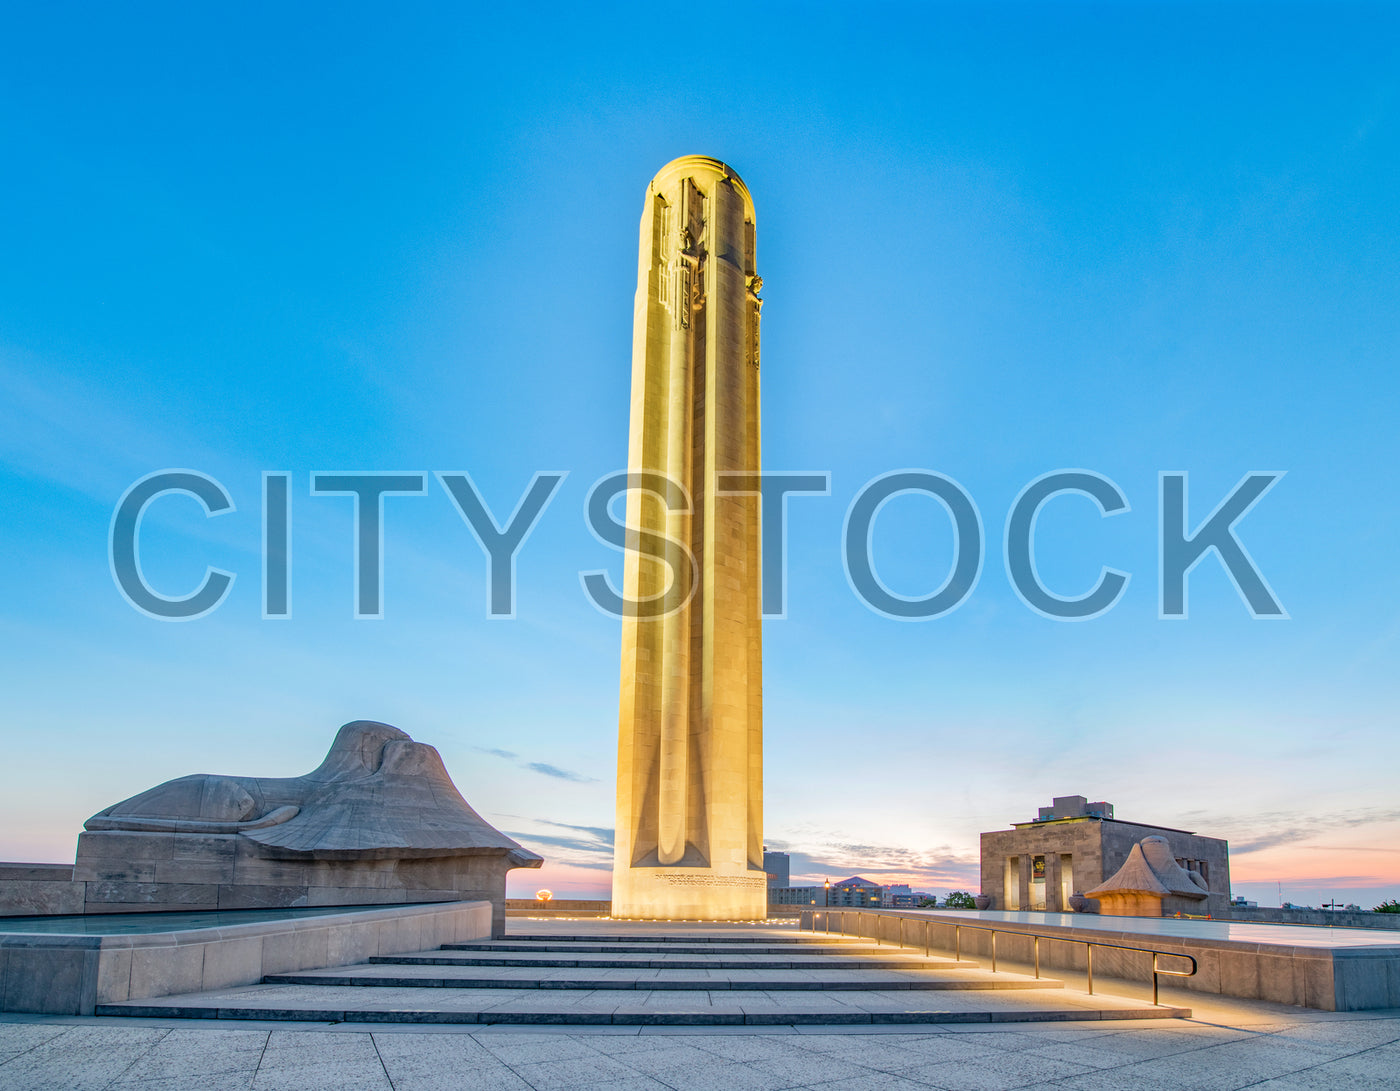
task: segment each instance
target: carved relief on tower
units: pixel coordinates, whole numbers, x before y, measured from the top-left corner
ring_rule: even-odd
[[[705,298],[705,284],[706,262],[708,251],[704,243],[692,237],[690,247],[682,251],[681,257],[690,270],[689,293],[690,311],[694,313],[703,309]],[[702,231],[705,225],[702,220]]]
[[[675,329],[689,329],[693,313],[703,308],[706,248],[702,240],[706,229],[704,196],[688,178],[680,183],[677,204],[672,204],[659,197],[657,209],[656,262],[658,269],[658,298],[672,318]]]
[[[749,331],[749,362],[756,368],[760,365],[760,323],[763,300],[759,295],[763,286],[763,277],[754,274],[746,277],[746,295],[750,304]]]
[[[674,313],[679,328],[689,328],[697,296],[702,288],[699,282],[700,250],[688,225],[681,227],[677,243],[678,248],[674,258],[674,298],[676,302]]]
[[[674,216],[672,206],[659,192],[655,196],[653,210],[653,257],[652,264],[658,300],[670,314],[673,308],[672,298],[671,271],[672,237]]]

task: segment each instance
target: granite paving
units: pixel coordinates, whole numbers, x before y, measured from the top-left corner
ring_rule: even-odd
[[[269,1025],[13,1016],[0,1018],[0,1089],[17,1091],[123,1089],[246,1091],[381,1088],[392,1091],[577,1089],[581,1091],[797,1089],[904,1088],[1061,1091],[1189,1091],[1300,1091],[1395,1087],[1400,1069],[1400,1012],[1331,1014],[1237,1002],[1191,1018],[1147,1022],[869,1028],[545,1028]]]

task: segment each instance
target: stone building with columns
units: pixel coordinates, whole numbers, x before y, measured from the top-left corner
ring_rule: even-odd
[[[1188,831],[1116,819],[1111,803],[1091,803],[1081,796],[1056,797],[1052,807],[1040,809],[1037,819],[1013,824],[1012,829],[981,833],[981,892],[992,900],[989,909],[1070,911],[1072,897],[1098,887],[1117,872],[1127,860],[1134,846],[1150,835],[1165,838],[1178,865],[1201,876],[1209,893],[1198,912],[1218,917],[1229,917],[1230,889],[1228,843],[1224,839],[1202,836]],[[1098,904],[1090,898],[1085,911],[1098,912]]]

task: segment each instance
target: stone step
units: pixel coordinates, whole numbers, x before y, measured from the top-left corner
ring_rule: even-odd
[[[1021,1022],[1189,1017],[1191,1011],[1066,989],[1061,981],[1005,972],[993,974],[975,962],[922,957],[918,949],[870,944],[869,940],[794,937],[789,929],[756,936],[738,928],[640,927],[629,935],[606,921],[595,935],[581,936],[579,922],[569,922],[558,937],[540,934],[456,945],[417,954],[382,956],[358,965],[271,975],[259,985],[99,1006],[101,1016],[414,1024],[682,1026],[796,1026]]]
[[[599,970],[594,968],[456,967],[411,964],[394,966],[392,970],[376,964],[266,975],[263,984],[335,987],[486,989],[699,991],[728,991],[741,990],[834,992],[1061,989],[1063,982],[1008,973],[978,973],[972,966],[962,971],[931,972],[926,970],[879,969],[856,971],[827,968],[815,971],[642,969]]]
[[[264,985],[167,998],[98,1005],[96,1015],[108,1017],[172,1018],[373,1023],[520,1025],[708,1025],[853,1025],[974,1023],[1191,1018],[1190,1009],[1154,1006],[1119,998],[1027,990],[925,994],[883,991],[838,994],[768,994],[764,991],[700,993],[583,993],[405,988],[381,990]]]
[[[574,935],[539,933],[512,933],[510,939],[517,942],[544,943],[624,943],[699,944],[707,947],[717,944],[770,944],[777,942],[784,944],[856,943],[871,944],[870,939],[819,934],[803,936],[786,933],[780,936],[732,935],[726,932],[695,933],[658,934],[597,933],[586,935]]]
[[[894,946],[852,941],[838,945],[823,946],[773,944],[765,946],[705,946],[657,945],[653,943],[610,943],[605,945],[573,943],[540,943],[522,944],[511,942],[483,942],[446,943],[439,948],[444,951],[564,952],[587,953],[623,953],[716,955],[729,954],[780,954],[797,953],[807,955],[863,953],[867,949],[872,952],[902,950]]]
[[[885,958],[847,958],[838,956],[821,959],[775,959],[770,956],[728,957],[701,959],[679,955],[663,957],[641,954],[631,957],[580,954],[564,957],[546,953],[483,957],[438,953],[406,955],[370,956],[368,963],[378,965],[507,966],[556,968],[577,967],[636,969],[658,968],[677,969],[821,970],[826,969],[856,970],[865,969],[976,969],[980,963],[968,960],[904,958],[895,955]]]

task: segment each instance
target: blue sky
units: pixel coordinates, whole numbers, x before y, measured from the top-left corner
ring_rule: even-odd
[[[551,861],[514,888],[594,895],[606,890],[615,752],[619,627],[583,599],[578,571],[621,566],[582,522],[588,485],[625,464],[637,221],[647,179],[678,154],[711,154],[734,165],[754,195],[764,289],[763,434],[765,468],[831,471],[832,496],[791,502],[787,619],[765,624],[767,837],[794,852],[797,876],[861,875],[940,890],[975,887],[977,838],[1066,793],[1115,802],[1119,815],[1230,838],[1236,891],[1269,903],[1400,896],[1396,462],[1400,17],[1386,5],[754,6],[733,26],[707,16],[682,33],[653,7],[539,7],[519,16],[458,6],[37,7],[9,12],[0,42],[0,526],[7,789],[0,797],[0,858],[64,861],[86,816],[157,781],[197,770],[287,776],[314,766],[341,722],[382,718],[437,746],[469,801]],[[875,615],[848,588],[839,553],[845,509],[870,477],[909,466],[950,474],[975,498],[989,537],[981,583],[953,615],[913,625]],[[503,517],[539,469],[570,473],[519,557],[518,618],[487,621],[483,554],[441,490],[387,501],[385,619],[352,619],[350,500],[308,495],[312,471],[468,471]],[[1252,621],[1215,559],[1191,575],[1189,620],[1157,620],[1157,474],[1186,470],[1196,522],[1251,469],[1288,472],[1239,529],[1291,620]],[[109,576],[106,535],[117,498],[141,475],[177,466],[211,474],[231,492],[237,510],[208,520],[192,501],[162,500],[147,516],[141,554],[152,583],[178,594],[211,564],[238,574],[226,603],[198,622],[161,624],[127,606]],[[1101,619],[1066,625],[1032,614],[1008,587],[1000,538],[1010,501],[1038,474],[1078,466],[1104,473],[1124,490],[1132,511],[1104,520],[1086,500],[1060,499],[1045,509],[1036,538],[1041,576],[1067,595],[1088,589],[1104,564],[1133,574],[1123,600]],[[951,532],[935,502],[906,497],[880,515],[875,556],[882,579],[910,595],[936,588],[951,565]],[[260,473],[293,473],[293,618],[260,619]]]

